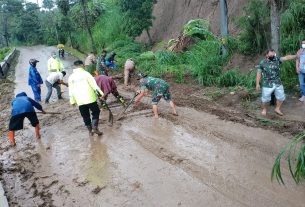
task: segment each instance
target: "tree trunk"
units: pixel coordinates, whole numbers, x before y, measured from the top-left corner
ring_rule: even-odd
[[[94,53],[95,55],[97,51],[96,48],[93,37],[90,26],[89,25],[87,14],[87,12],[85,6],[85,0],[81,0],[81,4],[84,15],[85,23],[87,30],[91,41],[92,47],[92,49]]]
[[[227,50],[224,44],[227,37],[229,33],[228,28],[228,14],[227,1],[225,0],[220,0],[220,15],[221,31],[221,35],[223,40],[222,51],[222,55],[225,56],[227,55]]]
[[[272,49],[273,49],[278,53],[280,50],[280,30],[279,32],[280,26],[280,21],[279,4],[278,6],[276,0],[271,0],[270,3],[271,8],[270,9],[271,28],[271,45]]]
[[[70,30],[68,31],[71,44],[71,47],[74,48],[74,46],[72,38],[71,31]]]
[[[151,36],[149,32],[149,29],[146,29],[146,32],[149,40],[149,44],[152,45],[153,43]]]
[[[5,39],[6,45],[6,47],[9,47],[9,41],[8,26],[8,18],[4,13],[3,22],[3,30],[4,34],[3,35]]]

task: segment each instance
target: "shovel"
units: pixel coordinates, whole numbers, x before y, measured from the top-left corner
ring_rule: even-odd
[[[102,106],[103,107],[105,107],[109,112],[109,116],[108,121],[112,126],[113,122],[113,116],[112,112],[109,107],[107,103],[105,102],[107,101],[100,100],[100,102]],[[96,95],[97,95],[100,99],[101,95],[98,91],[99,90],[95,90]]]
[[[112,112],[109,107],[107,103],[105,102],[107,101],[100,101],[100,102],[102,106],[102,107],[106,108],[109,112],[109,116],[108,121],[112,126],[113,124],[113,116]]]
[[[139,93],[135,93],[133,97],[129,102],[127,105],[119,115],[117,120],[118,120],[122,119],[124,114],[129,107],[137,96],[139,95]]]
[[[45,112],[45,114],[62,114],[59,112]],[[39,112],[37,112],[35,113],[43,114],[40,110]]]

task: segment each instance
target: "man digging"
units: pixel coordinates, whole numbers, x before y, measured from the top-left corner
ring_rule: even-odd
[[[137,106],[140,102],[143,97],[144,97],[147,90],[152,91],[153,91],[152,106],[155,118],[158,118],[158,109],[157,105],[161,99],[163,97],[170,105],[173,111],[173,115],[178,116],[177,112],[176,111],[176,107],[173,101],[172,101],[168,83],[161,79],[157,78],[149,77],[142,73],[138,73],[138,80],[140,80],[140,90],[136,100],[135,101],[135,106]]]
[[[257,72],[256,83],[256,90],[259,91],[260,89],[260,82],[262,78],[262,110],[261,114],[266,117],[267,111],[267,103],[271,101],[271,95],[274,91],[277,102],[276,102],[275,113],[281,116],[285,115],[281,112],[281,106],[285,98],[284,88],[281,81],[280,76],[280,66],[283,61],[293,60],[297,58],[297,55],[288,55],[284,57],[277,57],[275,52],[273,49],[266,51],[266,58],[261,61]]]

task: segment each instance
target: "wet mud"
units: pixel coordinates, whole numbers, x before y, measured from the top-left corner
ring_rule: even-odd
[[[173,97],[177,99],[179,117],[173,116],[166,102],[160,102],[160,119],[153,119],[149,98],[144,99],[139,108],[130,107],[122,120],[114,122],[112,127],[107,124],[109,112],[102,110],[100,128],[104,133],[102,137],[95,136],[89,137],[77,107],[69,106],[67,89],[64,89],[64,100],[57,100],[54,93],[50,105],[43,105],[46,111],[60,112],[60,115],[39,114],[42,139],[36,140],[33,129],[26,120],[25,129],[16,133],[17,148],[10,147],[5,134],[1,136],[0,153],[1,164],[0,168],[1,178],[11,206],[31,207],[36,206],[128,206],[132,207],[141,206],[155,207],[184,206],[190,207],[201,206],[224,206],[228,207],[249,206],[284,206],[296,207],[305,206],[304,200],[305,187],[295,185],[290,177],[288,167],[284,166],[283,172],[286,183],[284,187],[270,181],[271,168],[276,155],[289,140],[288,136],[273,129],[269,130],[258,126],[255,119],[244,115],[236,109],[229,112],[229,107],[222,107],[226,110],[218,111],[218,105],[192,99],[183,98],[177,91],[173,91]],[[55,48],[39,46],[30,48],[20,48],[21,54],[16,69],[16,83],[15,92],[25,90],[32,96],[30,89],[26,84],[28,54],[44,60],[37,65],[45,79],[47,71],[43,71],[49,52]],[[115,117],[123,110],[112,98],[110,106]],[[119,86],[119,91],[127,98],[131,98],[133,93]],[[69,67],[74,57],[67,57],[64,64]],[[46,93],[45,86],[42,93],[44,98]],[[67,68],[68,75],[72,70]]]

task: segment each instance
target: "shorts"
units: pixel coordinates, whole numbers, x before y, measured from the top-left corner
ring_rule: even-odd
[[[167,102],[171,101],[171,95],[169,91],[169,88],[167,87],[165,88],[156,89],[153,94],[152,103],[152,105],[157,105],[161,99],[163,97]]]
[[[284,89],[283,85],[279,85],[273,84],[273,86],[272,88],[264,87],[262,89],[262,97],[261,99],[263,103],[266,103],[271,101],[271,95],[274,91],[276,99],[281,102],[285,100],[285,96]]]
[[[30,122],[33,127],[36,127],[39,123],[36,113],[37,112],[26,112],[28,113],[24,113],[13,116],[10,118],[9,127],[9,131],[15,131],[23,129],[23,126],[24,118],[27,118]]]

